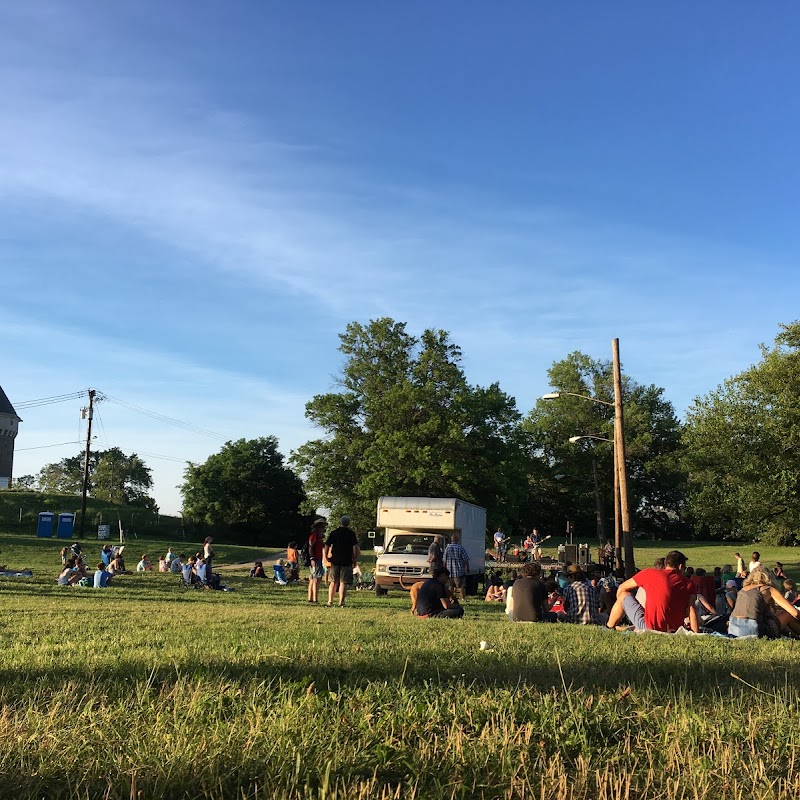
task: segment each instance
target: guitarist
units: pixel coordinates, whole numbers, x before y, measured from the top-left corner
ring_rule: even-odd
[[[510,538],[505,536],[505,535],[501,528],[498,528],[493,537],[498,556],[498,561],[505,561],[507,549],[507,544]]]
[[[542,536],[535,527],[529,537],[532,542],[532,556],[534,561],[541,561],[542,553],[542,544],[552,537],[548,536]]]

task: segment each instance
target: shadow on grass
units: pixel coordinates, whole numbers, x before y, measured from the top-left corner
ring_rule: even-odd
[[[172,687],[180,677],[193,682],[228,682],[242,685],[255,683],[315,685],[334,690],[363,688],[371,684],[413,687],[465,685],[479,688],[512,690],[522,697],[531,692],[557,690],[613,691],[629,686],[634,690],[670,694],[675,692],[714,696],[746,688],[743,680],[765,693],[777,695],[800,682],[800,670],[793,647],[783,647],[768,659],[758,643],[721,641],[718,645],[688,659],[685,651],[640,652],[637,659],[620,658],[612,649],[592,657],[584,650],[578,653],[563,652],[557,660],[552,653],[543,653],[532,661],[526,654],[499,656],[495,653],[444,653],[429,649],[391,658],[377,658],[366,652],[354,652],[352,647],[335,648],[332,643],[330,660],[325,664],[323,653],[294,661],[278,653],[216,656],[213,651],[194,661],[180,659],[161,664],[121,657],[87,665],[0,669],[0,681],[6,698],[24,696],[35,686],[37,690],[59,689],[66,683],[92,683],[129,692],[133,683],[145,682],[154,689]],[[759,647],[758,658],[754,658],[753,646]]]

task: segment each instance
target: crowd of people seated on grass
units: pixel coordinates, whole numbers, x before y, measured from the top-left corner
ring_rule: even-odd
[[[120,575],[128,575],[132,574],[126,567],[124,556],[125,546],[103,545],[100,552],[100,558],[93,573],[89,570],[80,543],[73,543],[72,547],[64,547],[61,552],[62,568],[57,578],[57,584],[67,586],[92,586],[96,588],[105,588],[111,584],[112,579]],[[191,587],[219,589],[225,588],[218,574],[210,572],[209,567],[212,558],[206,555],[209,543],[208,539],[204,544],[204,550],[188,558],[184,553],[178,554],[171,546],[158,561],[158,572],[179,575],[184,585]],[[149,554],[144,553],[136,566],[136,573],[156,572]]]
[[[760,564],[759,553],[754,553],[748,565],[716,567],[710,575],[702,568],[687,568],[685,556],[677,550],[655,561],[652,568],[641,570],[628,580],[619,571],[603,577],[600,572],[588,574],[580,567],[568,564],[546,577],[538,563],[523,564],[505,583],[495,575],[486,590],[485,601],[505,603],[507,615],[516,622],[564,622],[576,624],[601,625],[614,629],[641,631],[676,632],[680,630],[721,634],[738,638],[759,636],[773,638],[784,636],[800,637],[800,597],[792,580],[787,577],[780,562],[771,571]]]

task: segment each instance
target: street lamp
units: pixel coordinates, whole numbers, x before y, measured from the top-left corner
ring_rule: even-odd
[[[544,395],[542,399],[549,400],[558,399],[563,395],[576,397],[607,406],[613,406],[615,411],[614,426],[615,501],[615,538],[619,537],[620,529],[624,546],[624,560],[626,577],[632,577],[635,569],[630,511],[629,507],[624,430],[624,419],[622,399],[620,360],[619,359],[619,339],[612,339],[612,356],[614,391],[614,403],[589,396],[571,392],[554,392]]]

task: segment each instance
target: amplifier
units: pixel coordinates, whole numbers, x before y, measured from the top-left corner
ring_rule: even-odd
[[[565,561],[569,561],[573,564],[578,564],[578,545],[567,544],[565,547]]]

